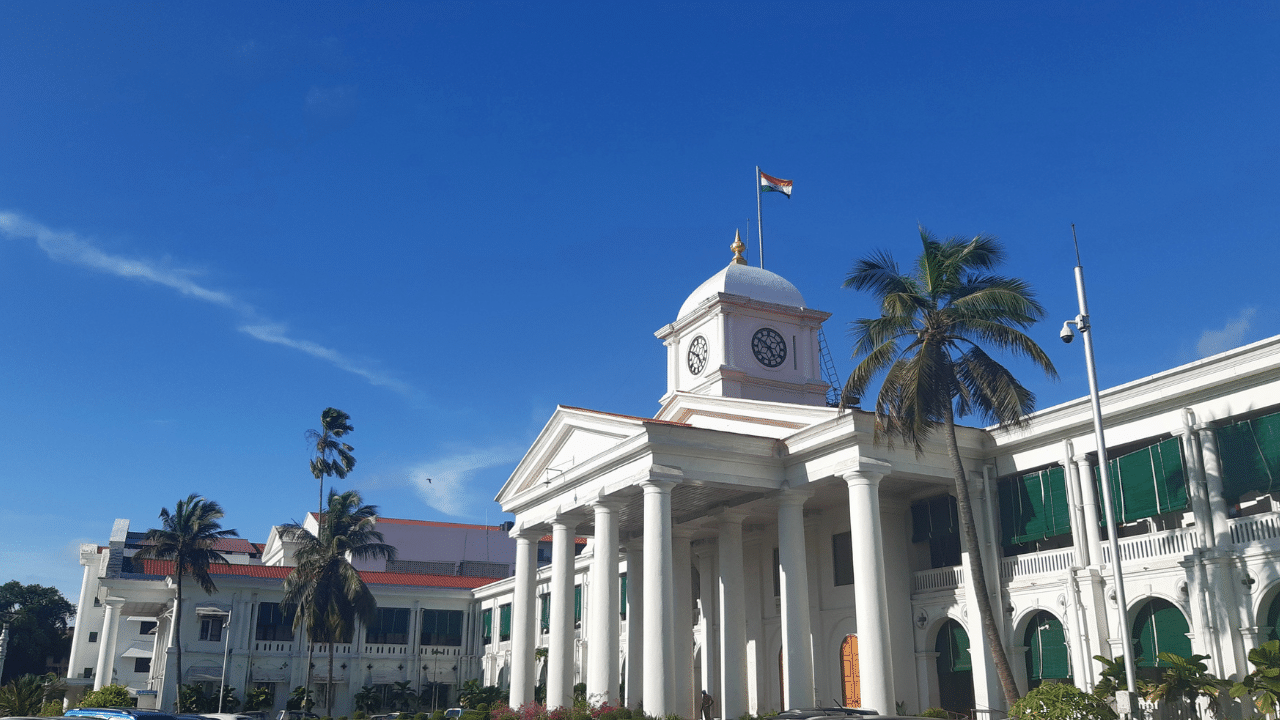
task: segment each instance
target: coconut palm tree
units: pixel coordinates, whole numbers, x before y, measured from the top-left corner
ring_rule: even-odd
[[[209,573],[212,564],[230,564],[214,547],[220,539],[239,536],[235,529],[222,530],[220,521],[225,515],[219,503],[193,493],[185,499],[177,502],[172,513],[163,507],[159,515],[163,527],[150,529],[145,536],[143,546],[134,558],[173,560],[177,600],[174,619],[174,624],[177,667],[177,685],[182,686],[182,642],[181,637],[184,578],[189,575],[207,595],[218,591]]]
[[[373,621],[377,607],[375,598],[352,564],[352,560],[381,558],[395,560],[396,548],[385,543],[382,534],[376,530],[377,506],[363,504],[359,491],[351,490],[340,494],[331,489],[328,499],[328,509],[320,517],[316,534],[295,522],[282,526],[282,538],[301,544],[295,555],[297,565],[284,582],[283,608],[295,613],[294,629],[305,627],[310,642],[321,641],[328,644],[329,664],[326,703],[330,715],[333,704],[332,682],[334,643],[354,632],[354,619],[367,623]]]
[[[1023,332],[1045,314],[1027,282],[992,274],[1005,257],[997,238],[987,235],[939,240],[921,226],[922,252],[911,272],[903,273],[889,253],[879,252],[855,262],[843,287],[871,293],[880,304],[880,316],[853,321],[851,331],[857,365],[848,378],[842,398],[861,397],[873,378],[884,377],[875,402],[876,439],[899,439],[922,454],[925,438],[941,427],[956,485],[957,509],[975,583],[973,591],[987,640],[1009,707],[1018,699],[1018,692],[996,623],[982,561],[969,490],[956,439],[955,416],[971,415],[1005,425],[1018,425],[1034,407],[1034,395],[982,348],[983,344],[1030,360],[1052,379],[1058,375],[1046,353]]]
[[[355,429],[349,424],[350,416],[346,413],[330,406],[322,412],[321,430],[308,430],[305,435],[307,441],[315,444],[315,455],[310,462],[310,467],[314,477],[319,481],[319,506],[318,513],[324,514],[323,478],[334,475],[343,480],[356,464],[356,458],[351,454],[354,449],[351,445],[337,440]]]

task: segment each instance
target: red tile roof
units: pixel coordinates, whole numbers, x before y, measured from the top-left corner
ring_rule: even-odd
[[[493,578],[360,571],[361,578],[368,584],[422,587],[436,587],[473,589],[497,581]],[[210,567],[210,574],[273,579],[283,580],[291,572],[293,568],[281,566],[247,565],[233,564],[229,565],[215,564]],[[143,570],[146,575],[167,576],[173,572],[173,562],[166,560],[142,560]]]
[[[213,545],[213,549],[218,552],[227,553],[244,553],[248,554],[260,552],[253,543],[241,538],[222,538],[215,540]],[[138,546],[154,545],[154,542],[143,540],[137,543]]]
[[[502,527],[498,526],[453,523],[433,521],[406,519],[382,517],[378,517],[377,522],[380,524],[397,524],[447,528],[470,529],[483,530],[497,532],[505,532]]]

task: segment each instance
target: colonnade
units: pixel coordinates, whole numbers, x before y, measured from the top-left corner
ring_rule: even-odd
[[[672,525],[671,497],[680,480],[656,475],[642,483],[643,533],[620,542],[618,520],[620,506],[603,497],[590,504],[596,526],[586,629],[585,676],[589,700],[643,707],[647,715],[697,716],[692,607],[693,531]],[[847,487],[856,583],[855,606],[861,650],[860,679],[863,706],[892,712],[895,700],[887,593],[880,522],[879,482],[890,466],[865,459],[840,474]],[[699,542],[716,561],[702,560],[701,584],[706,611],[718,612],[714,648],[704,649],[704,662],[712,663],[717,716],[734,720],[750,710],[749,646],[743,524],[749,514],[741,509],[723,509],[700,519],[699,528],[714,527],[715,536]],[[812,494],[803,489],[784,489],[776,494],[781,607],[783,708],[810,707],[816,705],[813,636],[810,614],[809,563],[805,539],[804,503]],[[574,531],[584,516],[570,512],[553,518],[547,689],[548,708],[572,705],[574,634]],[[535,680],[535,590],[538,573],[533,553],[542,531],[529,528],[516,533],[517,559],[514,583],[510,702],[513,708],[533,700]],[[619,554],[628,555],[626,697],[619,697],[621,645]]]

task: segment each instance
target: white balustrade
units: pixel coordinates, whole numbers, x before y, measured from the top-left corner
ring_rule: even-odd
[[[1168,531],[1143,535],[1119,540],[1121,560],[1125,563],[1172,555],[1189,555],[1199,546],[1195,527],[1188,527]],[[1111,552],[1109,544],[1103,546],[1103,563],[1111,563]]]
[[[1049,573],[1057,573],[1065,571],[1075,564],[1075,558],[1074,549],[1070,548],[1019,555],[1002,559],[1000,565],[1000,579],[1006,581],[1019,577]]]
[[[1245,544],[1273,539],[1280,536],[1280,516],[1274,513],[1236,518],[1228,521],[1231,539],[1234,544]]]
[[[913,593],[938,591],[957,588],[963,586],[962,566],[952,566],[915,572],[913,576]]]

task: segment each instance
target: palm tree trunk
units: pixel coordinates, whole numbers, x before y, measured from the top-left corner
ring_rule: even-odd
[[[333,675],[334,645],[335,639],[332,630],[330,633],[328,648],[328,674],[326,692],[326,699],[327,715],[332,717],[333,691]]]
[[[309,617],[307,622],[303,625],[306,630],[307,636],[308,652],[306,673],[306,677],[304,682],[305,692],[302,704],[301,710],[308,712],[310,710],[307,706],[307,699],[310,695],[311,691],[314,648],[314,634],[310,626]]]
[[[956,437],[953,411],[950,403],[945,403],[946,440],[957,489],[957,509],[962,532],[970,557],[970,567],[975,586],[970,590],[976,601],[987,642],[1008,707],[1012,707],[1019,698],[1018,690],[998,628],[990,599],[983,560],[971,503],[968,483],[961,460]]]

